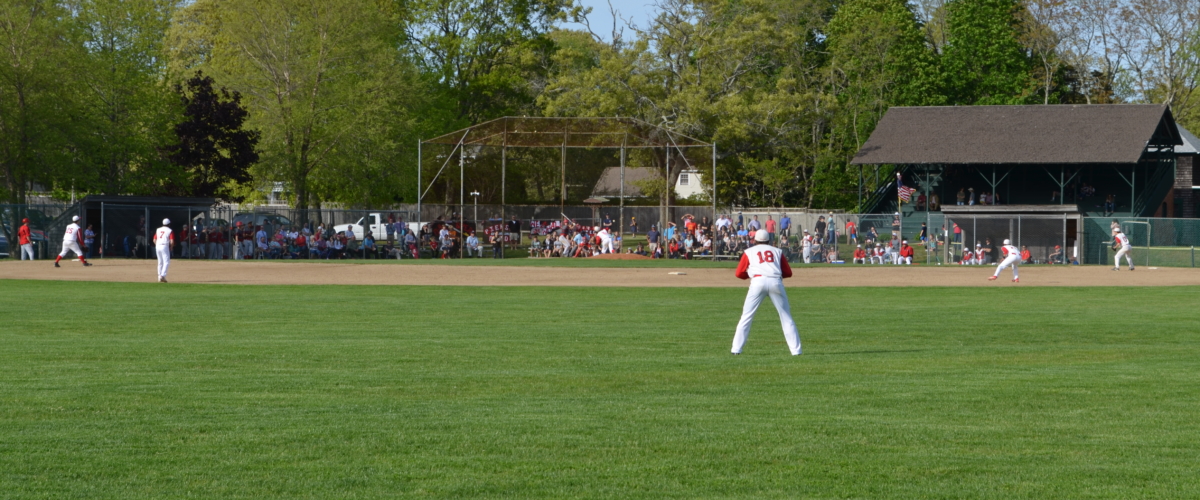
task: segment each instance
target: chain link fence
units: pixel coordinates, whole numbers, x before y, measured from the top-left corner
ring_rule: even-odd
[[[460,218],[459,205],[424,205],[421,209],[430,231],[421,233],[414,204],[385,209],[351,209],[216,206],[204,207],[104,204],[101,209],[81,213],[77,206],[65,204],[0,205],[0,257],[20,258],[17,228],[28,218],[34,255],[39,259],[53,258],[60,251],[62,233],[74,214],[83,217],[81,224],[92,240],[88,245],[89,258],[154,258],[151,238],[164,217],[171,219],[177,242],[174,257],[200,259],[288,258],[394,258],[427,257],[439,254],[435,233],[443,227],[452,229],[460,245],[469,233],[476,232],[485,247],[489,236],[496,233],[510,248],[523,247],[530,235],[542,237],[557,232],[565,220],[582,227],[610,225],[633,246],[652,227],[670,226],[681,227],[688,216],[711,222],[724,215],[747,230],[755,219],[764,229],[771,220],[777,231],[777,244],[798,258],[801,254],[803,230],[809,230],[820,250],[815,262],[850,261],[857,244],[873,251],[874,245],[907,240],[915,249],[914,261],[932,265],[956,264],[977,256],[976,250],[982,250],[984,263],[995,263],[1004,238],[1028,253],[1028,264],[1068,263],[1112,265],[1111,226],[1117,223],[1132,240],[1137,265],[1194,268],[1200,237],[1200,219],[1072,217],[1068,215],[967,215],[920,212],[916,214],[853,214],[794,208],[717,208],[701,206],[578,206],[466,205]],[[735,257],[746,241],[724,244],[718,231],[714,253]],[[509,231],[514,216],[522,230]],[[784,232],[781,222],[787,216],[790,229]],[[347,241],[332,242],[340,232]],[[303,245],[294,245],[299,235],[304,235]]]

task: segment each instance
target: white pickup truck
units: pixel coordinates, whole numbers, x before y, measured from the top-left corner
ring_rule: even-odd
[[[334,230],[335,234],[339,232],[348,232],[353,231],[354,239],[361,242],[365,236],[364,228],[372,233],[373,237],[378,241],[382,241],[387,240],[387,227],[388,223],[381,213],[370,213],[354,223],[348,224],[335,225]],[[405,223],[411,231],[416,223]]]

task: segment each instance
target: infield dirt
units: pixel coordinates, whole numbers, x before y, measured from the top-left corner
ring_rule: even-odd
[[[276,261],[272,262],[258,261],[238,262],[198,260],[174,260],[168,278],[171,283],[270,285],[405,285],[508,286],[694,287],[744,287],[746,283],[734,277],[732,269],[666,268],[584,268],[382,264]],[[1171,286],[1200,285],[1200,268],[1139,268],[1134,272],[1123,269],[1117,273],[1104,266],[1039,266],[1022,268],[1020,284],[1010,283],[1011,271],[1005,270],[997,281],[987,281],[994,266],[830,266],[795,268],[795,277],[786,281],[787,287],[913,287],[936,286]],[[73,280],[122,282],[156,282],[155,260],[97,259],[94,266],[85,268],[76,261],[64,261],[61,268],[54,268],[51,260],[0,262],[0,279]]]

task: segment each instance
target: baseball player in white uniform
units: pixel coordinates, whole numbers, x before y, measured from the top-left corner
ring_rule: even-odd
[[[1011,240],[1005,238],[1001,251],[1004,258],[997,267],[994,274],[987,280],[996,280],[1001,271],[1011,265],[1013,277],[1012,282],[1019,283],[1018,269],[1018,265],[1021,259],[1020,253],[1019,249],[1011,244]]]
[[[1115,255],[1113,271],[1119,270],[1121,257],[1124,256],[1129,266],[1129,271],[1134,271],[1135,267],[1130,253],[1132,246],[1129,237],[1122,232],[1120,228],[1114,228],[1113,231],[1114,242],[1120,243],[1120,248]]]
[[[601,241],[601,246],[602,248],[601,253],[609,254],[614,253],[613,241],[613,237],[607,228],[603,228],[597,233]]]
[[[72,217],[72,223],[65,228],[61,252],[58,256],[54,264],[55,268],[60,267],[59,262],[66,256],[68,252],[74,252],[84,266],[92,266],[86,260],[83,252],[80,247],[79,243],[82,237],[80,226],[78,224],[80,217],[76,215]]]
[[[157,229],[154,237],[154,241],[156,248],[157,261],[158,281],[163,283],[167,282],[166,277],[171,257],[171,253],[174,243],[173,230],[169,227],[170,219],[163,219],[163,226]]]
[[[802,245],[802,255],[804,263],[811,263],[812,246],[815,239],[810,235],[808,229],[803,230]],[[757,233],[755,235],[757,238]]]
[[[792,272],[786,258],[780,249],[768,244],[769,234],[766,230],[757,230],[754,236],[756,245],[745,250],[741,258],[736,274],[739,279],[750,279],[750,286],[744,303],[742,315],[737,327],[732,346],[732,354],[740,354],[747,339],[757,309],[765,296],[769,296],[779,315],[785,339],[792,355],[801,355],[801,345],[796,326],[791,316],[789,303],[782,279],[792,277]]]

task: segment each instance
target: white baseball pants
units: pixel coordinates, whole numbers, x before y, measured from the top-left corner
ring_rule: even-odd
[[[804,248],[802,252],[803,256],[803,262],[807,264],[807,263],[811,263],[811,249],[807,248]]]
[[[21,245],[21,260],[36,260],[34,251],[32,243],[29,243]]]
[[[83,254],[77,242],[75,241],[63,241],[63,248],[59,255],[61,257],[66,257],[69,252],[74,252],[76,256],[82,258]]]
[[[1018,278],[1018,265],[1020,261],[1020,254],[1015,254],[1007,257],[997,266],[994,276],[998,276],[1002,270],[1011,265],[1014,280]]]
[[[166,277],[171,257],[169,247],[156,247],[158,277],[161,279]]]
[[[604,242],[602,246],[602,253],[610,254],[614,252],[613,242],[610,240]]]
[[[1114,267],[1119,269],[1121,257],[1124,256],[1131,269],[1134,268],[1134,264],[1130,255],[1131,246],[1124,246],[1115,254],[1114,263]]]
[[[900,256],[899,261],[904,263],[906,265],[911,265],[912,263],[912,257],[901,257]]]
[[[742,315],[737,327],[732,346],[732,353],[740,353],[748,337],[755,314],[764,297],[769,295],[779,315],[785,339],[792,355],[801,355],[801,345],[797,329],[790,312],[790,306],[786,292],[781,278],[752,278],[744,304]]]

